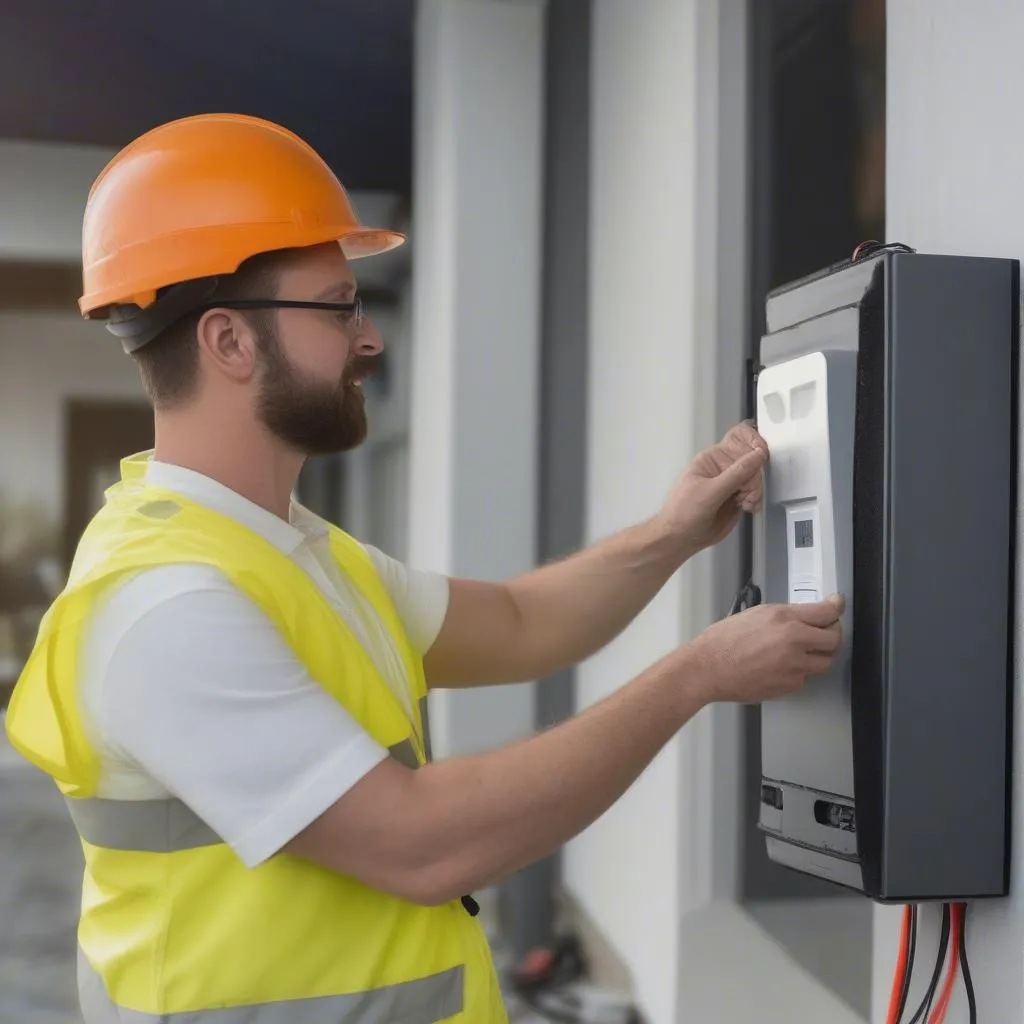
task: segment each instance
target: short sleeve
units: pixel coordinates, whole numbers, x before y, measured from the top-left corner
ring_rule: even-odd
[[[385,758],[388,753],[312,678],[262,611],[216,571],[177,566],[151,570],[124,585],[104,608],[92,628],[101,630],[139,602],[132,588],[159,588],[158,576],[190,568],[203,574],[204,585],[183,592],[164,587],[169,598],[146,605],[111,646],[95,707],[106,744],[120,757],[129,758],[186,804],[230,845],[246,865],[254,866],[276,853]]]
[[[449,580],[444,574],[411,568],[369,545],[364,546],[402,621],[412,646],[422,655],[427,653],[437,638],[447,613],[449,600]]]

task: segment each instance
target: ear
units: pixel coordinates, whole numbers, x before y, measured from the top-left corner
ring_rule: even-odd
[[[247,321],[235,311],[222,309],[212,309],[203,314],[197,326],[197,341],[201,357],[210,371],[218,373],[237,383],[244,383],[255,375],[257,364],[257,350],[255,334]]]

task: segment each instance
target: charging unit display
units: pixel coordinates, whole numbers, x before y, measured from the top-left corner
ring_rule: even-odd
[[[756,383],[756,421],[770,448],[763,509],[755,519],[753,580],[766,603],[814,602],[835,592],[845,594],[844,645],[826,676],[811,679],[802,691],[762,707],[762,778],[759,822],[772,860],[889,902],[948,901],[1002,895],[1008,891],[1009,791],[1012,661],[1013,540],[1016,498],[1016,413],[1019,267],[1016,261],[917,254],[901,246],[841,264],[769,294]]]

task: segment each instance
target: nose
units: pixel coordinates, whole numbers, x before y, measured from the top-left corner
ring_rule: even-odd
[[[371,356],[379,354],[384,349],[384,343],[381,335],[375,324],[369,317],[365,317],[359,331],[355,346],[358,355]]]

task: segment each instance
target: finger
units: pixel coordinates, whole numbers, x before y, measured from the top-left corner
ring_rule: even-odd
[[[781,681],[781,695],[788,693],[792,693],[800,689],[806,684],[809,674],[802,666],[799,670],[795,670],[785,675]]]
[[[753,513],[759,511],[762,506],[763,500],[763,487],[761,474],[757,474],[748,486],[742,489],[740,497],[740,502],[742,510],[746,512]]]
[[[749,448],[761,449],[765,456],[765,462],[770,461],[770,450],[766,440],[762,437],[750,421],[743,421],[730,430],[723,442],[723,447],[731,453],[742,455]],[[763,479],[760,473],[755,473],[746,485],[740,488],[739,499],[741,509],[745,512],[754,513],[760,510],[762,506]]]
[[[766,463],[766,454],[762,449],[756,448],[746,453],[721,472],[713,481],[714,487],[719,500],[724,501],[751,483],[760,473]]]
[[[802,624],[801,640],[806,651],[813,654],[825,654],[831,656],[838,650],[842,643],[842,628],[838,621],[825,628]]]
[[[826,674],[832,666],[833,662],[832,658],[823,654],[813,654],[808,657],[806,664],[806,670],[808,675],[813,676],[820,676]]]
[[[760,447],[767,452],[768,448],[766,441],[755,428],[751,421],[742,421],[728,431],[722,441],[727,445],[733,441],[737,441],[744,447]]]
[[[833,655],[841,648],[843,641],[843,631],[841,623],[837,622],[824,630],[819,637],[819,642],[820,646],[816,649],[826,654]]]
[[[830,626],[839,620],[845,608],[845,599],[840,595],[833,595],[823,601],[803,604],[793,604],[789,606],[790,614],[797,619],[809,625],[824,628]]]

